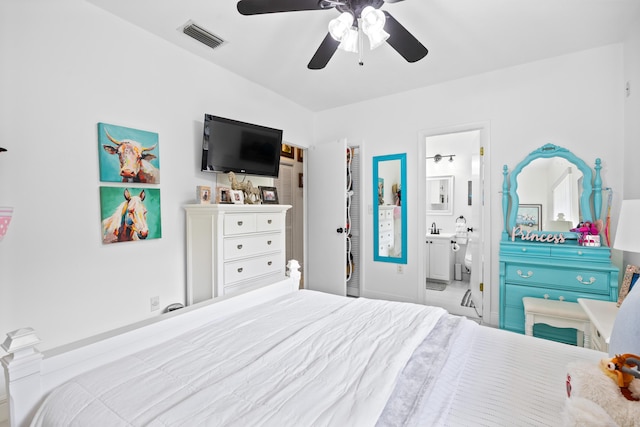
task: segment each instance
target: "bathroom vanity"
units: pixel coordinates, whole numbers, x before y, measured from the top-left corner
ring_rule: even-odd
[[[426,276],[428,280],[435,280],[449,283],[453,277],[454,260],[452,248],[452,241],[456,236],[451,233],[442,233],[438,234],[426,234],[426,241],[425,261],[426,271]]]
[[[545,225],[555,221],[544,221],[546,215],[552,219],[567,216],[589,222],[596,222],[602,209],[602,183],[600,175],[600,159],[596,159],[595,166],[593,170],[583,161],[564,148],[548,144],[531,153],[509,173],[507,165],[503,169],[503,214],[505,226],[500,245],[499,275],[500,279],[500,328],[521,333],[525,332],[522,297],[533,297],[576,302],[578,298],[613,301],[618,299],[618,268],[611,263],[611,252],[603,236],[599,236],[602,246],[584,246],[580,244],[580,234],[566,230],[547,231]],[[560,329],[541,324],[534,327],[534,336],[575,344],[577,335],[574,329]],[[538,171],[530,180],[539,187],[535,195],[526,192],[525,175],[521,174],[528,168]],[[563,182],[568,175],[570,182],[561,190],[562,197],[554,197],[557,183]],[[569,190],[573,187],[578,190],[574,194]]]

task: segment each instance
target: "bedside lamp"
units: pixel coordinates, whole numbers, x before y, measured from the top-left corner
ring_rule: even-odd
[[[640,286],[634,286],[622,302],[615,320],[610,339],[609,350],[609,355],[629,353],[640,355]],[[640,200],[623,200],[613,248],[636,253],[640,253],[640,212]]]

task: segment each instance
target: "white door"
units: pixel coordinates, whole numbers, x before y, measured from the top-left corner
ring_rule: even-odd
[[[305,273],[305,288],[339,295],[346,295],[346,235],[344,231],[346,224],[346,158],[347,142],[345,138],[340,140],[316,145],[308,149],[306,177],[307,195],[307,253]]]
[[[278,199],[280,204],[292,205],[292,208],[287,211],[285,223],[286,255],[286,260],[294,259],[293,252],[294,231],[293,228],[293,219],[296,215],[296,207],[293,196],[293,167],[289,164],[281,162],[278,179],[274,179],[274,185],[277,189]]]
[[[472,206],[473,218],[477,219],[472,230],[469,234],[470,241],[469,242],[472,256],[470,282],[472,300],[476,308],[478,315],[482,317],[483,313],[483,292],[480,288],[483,287],[484,268],[485,264],[483,257],[485,252],[482,249],[485,245],[484,239],[488,239],[487,233],[484,233],[482,227],[486,219],[483,215],[489,211],[484,209],[485,197],[483,193],[484,189],[484,149],[481,147],[473,147],[476,151],[472,158],[472,174],[471,178],[472,184]]]

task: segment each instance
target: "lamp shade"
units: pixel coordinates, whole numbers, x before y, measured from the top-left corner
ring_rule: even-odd
[[[353,15],[348,12],[343,12],[340,16],[330,21],[328,25],[328,30],[331,35],[336,41],[341,41],[348,34],[349,30],[353,25],[354,19]]]
[[[616,235],[613,247],[616,249],[626,251],[640,253],[640,200],[623,200],[620,213]]]

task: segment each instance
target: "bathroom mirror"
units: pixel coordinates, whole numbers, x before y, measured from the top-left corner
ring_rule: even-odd
[[[407,218],[406,183],[406,154],[395,154],[393,155],[377,156],[373,158],[373,207],[374,261],[386,262],[403,264],[407,264]]]
[[[515,226],[521,225],[525,212],[527,217],[527,231],[540,232],[564,232],[567,238],[576,237],[568,231],[582,221],[592,222],[598,219],[602,204],[602,184],[600,176],[600,158],[595,161],[595,180],[593,170],[582,160],[566,149],[552,144],[546,144],[531,153],[514,168],[509,177],[507,166],[503,167],[503,211],[505,218],[506,231],[509,235]],[[531,219],[532,212],[536,218]]]
[[[432,215],[453,215],[454,185],[454,176],[450,176],[435,176],[426,178],[427,185],[426,186],[427,214]]]

